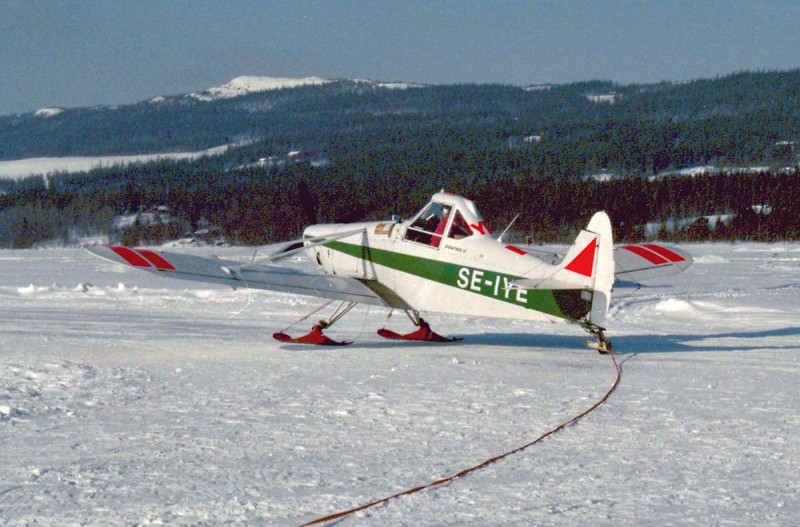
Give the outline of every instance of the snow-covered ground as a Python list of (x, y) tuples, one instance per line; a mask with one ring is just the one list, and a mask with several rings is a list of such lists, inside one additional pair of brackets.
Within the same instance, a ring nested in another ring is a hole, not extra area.
[(49, 175), (59, 173), (70, 173), (88, 171), (97, 168), (117, 166), (124, 166), (135, 163), (143, 163), (161, 160), (194, 160), (206, 156), (213, 156), (223, 154), (231, 145), (224, 145), (197, 152), (165, 153), (134, 155), (103, 156), (30, 158), (26, 159), (0, 161), (0, 178), (20, 179), (36, 175)]
[[(296, 525), (445, 477), (528, 442), (591, 406), (615, 380), (611, 359), (583, 347), (584, 335), (577, 327), (428, 315), (435, 330), (465, 338), (457, 344), (429, 345), (384, 341), (373, 332), (387, 320), (385, 310), (357, 308), (327, 333), (357, 343), (340, 349), (280, 344), (269, 337), (318, 305), (313, 299), (171, 281), (107, 263), (75, 248), (0, 252), (0, 525)], [(620, 386), (605, 405), (575, 425), (541, 443), (443, 487), (405, 497), (345, 519), (338, 525), (601, 525), (800, 525), (800, 244), (703, 244), (685, 246), (698, 260), (687, 272), (648, 288), (618, 287), (608, 329), (623, 371)], [(397, 330), (411, 330), (403, 315), (395, 314), (388, 325)], [(185, 251), (248, 254), (248, 249), (193, 249)], [(308, 321), (288, 332), (297, 335), (308, 329)]]

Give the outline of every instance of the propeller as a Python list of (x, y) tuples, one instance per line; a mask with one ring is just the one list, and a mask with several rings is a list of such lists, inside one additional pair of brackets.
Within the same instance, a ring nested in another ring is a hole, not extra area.
[[(318, 203), (311, 191), (305, 180), (300, 180), (297, 185), (298, 199), (300, 205), (306, 217), (306, 221), (309, 226), (318, 223), (317, 208)], [(353, 223), (363, 221), (366, 216), (366, 211), (363, 205), (355, 203), (350, 205), (346, 208), (346, 212), (340, 213), (335, 216), (332, 223)]]
[(304, 180), (300, 180), (297, 185), (298, 193), (298, 200), (306, 216), (307, 224), (317, 224), (317, 207), (316, 200), (313, 195), (312, 195), (308, 186)]
[(354, 204), (349, 208), (348, 212), (345, 213), (336, 217), (334, 223), (353, 223), (361, 221), (365, 219), (366, 212), (363, 206), (359, 204)]

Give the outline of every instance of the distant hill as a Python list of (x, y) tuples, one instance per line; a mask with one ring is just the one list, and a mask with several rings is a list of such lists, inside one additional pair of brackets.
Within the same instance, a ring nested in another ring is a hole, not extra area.
[[(800, 70), (781, 72), (749, 72), (688, 82), (622, 86), (606, 81), (521, 87), (490, 84), (431, 86), (356, 80), (241, 78), (201, 93), (156, 97), (134, 105), (70, 109), (46, 108), (33, 113), (0, 117), (0, 161), (48, 157), (101, 157), (135, 162), (127, 166), (86, 165), (78, 175), (60, 169), (44, 178), (0, 178), (0, 247), (24, 247), (40, 243), (76, 243), (87, 235), (131, 243), (152, 243), (208, 231), (236, 243), (258, 244), (297, 237), (307, 220), (298, 188), (309, 188), (321, 222), (361, 218), (378, 219), (414, 213), (433, 192), (442, 188), (472, 196), (494, 228), (504, 228), (518, 212), (517, 233), (540, 241), (568, 240), (595, 209), (609, 210), (619, 239), (638, 240), (654, 236), (673, 239), (800, 239), (800, 187), (797, 183), (800, 149)], [(209, 151), (209, 156), (184, 155)]]
[(332, 154), (344, 148), (371, 149), (396, 148), (399, 140), (412, 149), (429, 140), (453, 140), (449, 150), (518, 149), (536, 151), (531, 155), (550, 158), (546, 168), (554, 175), (590, 174), (605, 170), (633, 173), (651, 173), (700, 165), (791, 164), (797, 161), (794, 145), (800, 138), (800, 70), (781, 72), (741, 73), (718, 78), (683, 82), (624, 86), (604, 81), (525, 87), (494, 85), (423, 86), (358, 80), (294, 79), (240, 77), (223, 86), (200, 93), (158, 97), (133, 105), (68, 109), (43, 109), (33, 113), (0, 117), (0, 160), (46, 157), (120, 155), (198, 151), (229, 144), (250, 144), (253, 160), (294, 150)]

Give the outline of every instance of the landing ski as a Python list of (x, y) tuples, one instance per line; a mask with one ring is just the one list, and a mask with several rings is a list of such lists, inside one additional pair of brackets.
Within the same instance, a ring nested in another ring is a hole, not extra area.
[(273, 334), (273, 338), (281, 342), (288, 343), (308, 344), (334, 346), (342, 346), (351, 344), (353, 342), (345, 341), (336, 341), (323, 334), (321, 325), (315, 325), (312, 329), (310, 333), (301, 337), (294, 338), (282, 332)]
[(382, 328), (377, 331), (378, 335), (388, 339), (399, 340), (436, 342), (440, 343), (453, 342), (464, 340), (461, 338), (449, 337), (445, 337), (432, 331), (429, 325), (424, 320), (419, 319), (419, 329), (407, 334), (400, 334), (388, 329)]

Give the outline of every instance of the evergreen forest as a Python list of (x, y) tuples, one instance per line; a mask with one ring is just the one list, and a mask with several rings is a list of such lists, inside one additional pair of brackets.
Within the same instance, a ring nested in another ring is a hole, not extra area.
[(77, 156), (192, 151), (228, 144), (227, 152), (193, 161), (157, 161), (96, 169), (86, 172), (0, 180), (0, 247), (28, 247), (51, 243), (75, 244), (90, 236), (132, 245), (153, 244), (184, 237), (206, 237), (239, 244), (264, 244), (296, 238), (310, 221), (329, 222), (409, 217), (440, 189), (471, 196), (493, 229), (500, 232), (519, 214), (513, 228), (516, 237), (538, 242), (568, 242), (597, 209), (609, 211), (619, 240), (761, 240), (800, 239), (798, 174), (800, 134), (800, 69), (786, 72), (748, 72), (693, 82), (621, 86), (605, 81), (522, 88), (499, 85), (456, 85), (387, 89), (371, 83), (343, 81), (211, 101), (176, 95), (129, 106), (71, 109), (47, 118), (33, 114), (0, 116), (0, 160), (48, 156)]

